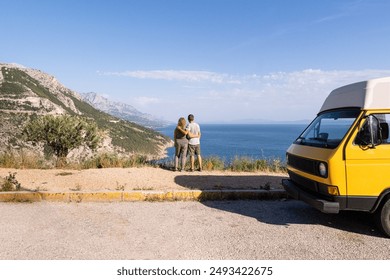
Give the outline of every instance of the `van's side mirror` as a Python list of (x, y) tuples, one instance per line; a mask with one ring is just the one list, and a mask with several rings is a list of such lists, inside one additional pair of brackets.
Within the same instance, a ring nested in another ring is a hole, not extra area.
[[(368, 148), (374, 148), (378, 145), (382, 143), (383, 138), (381, 125), (378, 119), (373, 115), (368, 115), (364, 123), (360, 129), (355, 140), (355, 144)], [(386, 136), (388, 136), (388, 129), (386, 133), (385, 131)]]

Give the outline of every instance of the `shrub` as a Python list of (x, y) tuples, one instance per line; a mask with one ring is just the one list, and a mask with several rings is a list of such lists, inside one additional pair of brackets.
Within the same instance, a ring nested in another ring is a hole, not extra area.
[(0, 155), (0, 167), (5, 168), (16, 168), (17, 162), (17, 160), (14, 153), (10, 152), (6, 152), (1, 154)]
[(279, 159), (253, 159), (246, 157), (235, 157), (232, 162), (229, 168), (231, 171), (246, 172), (264, 171), (269, 172), (286, 172), (286, 167), (281, 163), (283, 162)]
[[(55, 159), (44, 159), (37, 155), (22, 152), (16, 153), (10, 151), (0, 154), (0, 168), (24, 168), (45, 169), (55, 167), (59, 168), (76, 169), (103, 168), (114, 168), (116, 167), (123, 168), (149, 166), (158, 167), (165, 169), (171, 169), (174, 165), (173, 160), (168, 158), (160, 160), (154, 160), (150, 161), (145, 155), (134, 155), (122, 157), (115, 153), (104, 153), (96, 155), (93, 158), (85, 160), (79, 163), (69, 163), (63, 162), (60, 165), (58, 159), (54, 165)], [(227, 170), (239, 172), (255, 172), (260, 171), (269, 172), (286, 173), (286, 167), (280, 159), (254, 159), (247, 157), (235, 157), (231, 163), (229, 163), (217, 156), (203, 157), (203, 169), (208, 171), (221, 170)], [(190, 169), (190, 160), (186, 161), (186, 169)]]
[(116, 154), (112, 154), (104, 153), (105, 154), (100, 154), (91, 159), (85, 161), (81, 164), (81, 168), (85, 169), (92, 168), (112, 168), (119, 167), (123, 168), (132, 167), (138, 167), (148, 165), (149, 163), (146, 156), (140, 155), (134, 155), (126, 157), (120, 157)]
[(233, 171), (245, 172), (246, 171), (256, 171), (256, 164), (254, 161), (247, 157), (235, 157), (232, 162), (230, 168)]
[(37, 155), (30, 152), (21, 151), (15, 152), (9, 150), (0, 154), (0, 168), (19, 168), (42, 169), (46, 169), (53, 165), (53, 159), (45, 159)]
[(9, 191), (18, 191), (21, 189), (21, 185), (16, 179), (16, 173), (12, 173), (10, 172), (8, 176), (7, 175), (1, 184), (0, 189), (0, 191), (6, 192)]
[(204, 171), (205, 170), (211, 171), (214, 170), (223, 170), (225, 169), (225, 165), (224, 161), (220, 158), (216, 156), (210, 156), (212, 157), (208, 157), (204, 158), (202, 163)]
[(96, 124), (89, 122), (84, 119), (78, 117), (65, 115), (63, 116), (58, 116), (46, 115), (48, 116), (39, 117), (28, 122), (23, 131), (23, 133), (28, 141), (35, 143), (43, 142), (46, 146), (50, 147), (58, 159), (65, 159), (69, 152), (69, 151), (78, 147), (84, 145), (92, 149), (96, 149), (101, 139), (98, 132)]

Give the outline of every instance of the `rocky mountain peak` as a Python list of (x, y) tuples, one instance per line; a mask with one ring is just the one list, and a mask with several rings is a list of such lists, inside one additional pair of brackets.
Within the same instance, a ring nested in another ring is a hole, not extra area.
[[(38, 70), (28, 68), (15, 64), (0, 64), (1, 73), (0, 84), (2, 91), (1, 99), (4, 107), (6, 102), (10, 110), (22, 111), (28, 114), (64, 114), (70, 111), (76, 114), (82, 114), (76, 107), (72, 98), (81, 99), (79, 95), (63, 86), (55, 77)], [(0, 109), (6, 109), (1, 107)]]
[[(106, 136), (102, 150), (126, 154), (134, 154), (149, 155), (153, 157), (161, 157), (165, 152), (166, 147), (172, 145), (172, 140), (146, 127), (121, 119), (98, 110), (83, 100), (79, 94), (65, 87), (53, 76), (39, 70), (27, 68), (20, 65), (0, 63), (0, 152), (5, 149), (21, 149), (25, 147), (32, 150), (32, 146), (23, 142), (21, 131), (30, 118), (40, 115), (80, 115), (96, 123)], [(104, 98), (97, 95), (92, 100), (108, 103)], [(116, 108), (134, 108), (130, 105), (124, 106), (116, 104)]]
[(112, 101), (107, 98), (103, 96), (93, 92), (87, 93), (80, 93), (82, 99), (97, 109), (119, 118), (133, 122), (143, 126), (150, 127), (162, 127), (170, 124), (170, 122), (163, 120), (157, 118), (149, 114), (146, 114), (139, 111), (134, 107), (128, 104), (120, 102)]

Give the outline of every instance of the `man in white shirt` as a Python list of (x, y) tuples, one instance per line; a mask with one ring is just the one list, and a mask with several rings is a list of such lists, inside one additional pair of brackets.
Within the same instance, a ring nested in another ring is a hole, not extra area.
[(188, 117), (189, 124), (187, 125), (187, 129), (188, 129), (192, 137), (189, 139), (188, 152), (190, 156), (191, 167), (191, 171), (194, 171), (195, 155), (197, 156), (199, 167), (198, 171), (202, 171), (202, 162), (200, 148), (200, 139), (201, 135), (200, 126), (196, 123), (194, 121), (194, 115), (190, 114)]

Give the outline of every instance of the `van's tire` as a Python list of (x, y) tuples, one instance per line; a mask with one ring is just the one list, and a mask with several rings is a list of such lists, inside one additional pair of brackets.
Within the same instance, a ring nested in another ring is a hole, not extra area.
[(379, 208), (376, 212), (376, 219), (377, 225), (381, 230), (387, 237), (390, 237), (390, 198), (388, 198), (387, 201), (385, 201), (381, 208)]

